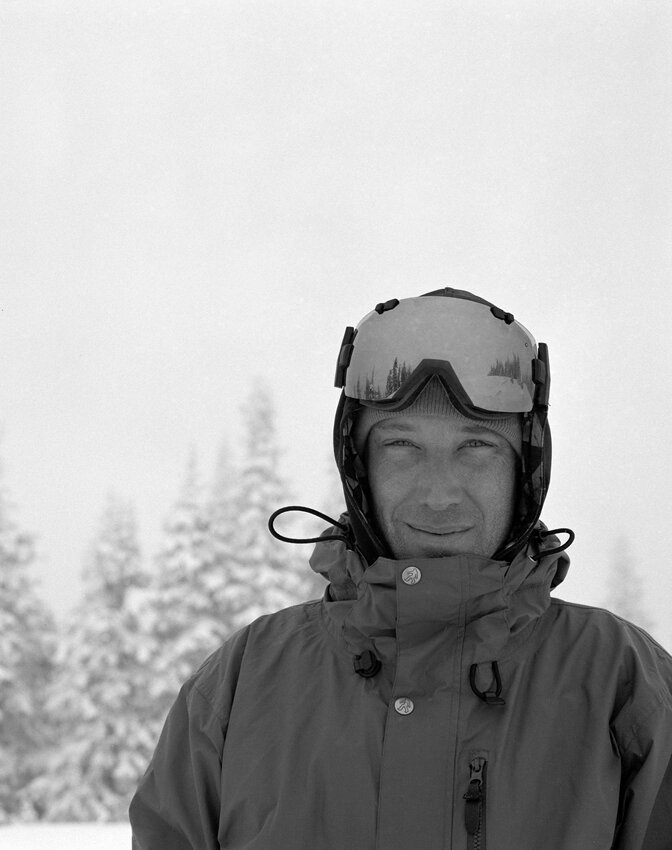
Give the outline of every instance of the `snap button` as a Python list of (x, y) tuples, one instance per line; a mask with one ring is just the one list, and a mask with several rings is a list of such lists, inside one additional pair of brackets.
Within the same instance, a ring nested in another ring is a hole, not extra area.
[(395, 700), (394, 707), (398, 714), (403, 715), (408, 715), (413, 712), (414, 708), (414, 703), (410, 698), (404, 697), (400, 697)]
[(418, 583), (421, 579), (422, 575), (420, 569), (414, 566), (409, 566), (403, 570), (402, 575), (402, 580), (405, 584), (410, 585), (414, 585)]

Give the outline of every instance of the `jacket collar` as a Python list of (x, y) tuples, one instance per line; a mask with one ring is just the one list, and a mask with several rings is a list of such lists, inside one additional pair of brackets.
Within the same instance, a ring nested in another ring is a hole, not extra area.
[[(356, 554), (338, 540), (317, 544), (310, 565), (330, 581), (326, 605), (327, 625), (354, 655), (371, 648), (381, 659), (393, 661), (400, 646), (421, 644), (452, 628), (464, 630), (464, 645), (471, 663), (500, 659), (514, 650), (528, 626), (537, 620), (550, 605), (550, 589), (556, 574), (565, 575), (568, 560), (563, 553), (545, 557), (540, 553), (521, 552), (511, 564), (471, 555), (461, 555), (442, 558), (397, 560), (381, 558), (367, 568)], [(414, 566), (419, 572), (419, 580), (413, 584), (404, 582), (404, 570)], [(557, 539), (548, 536), (546, 545), (550, 548), (557, 546)]]

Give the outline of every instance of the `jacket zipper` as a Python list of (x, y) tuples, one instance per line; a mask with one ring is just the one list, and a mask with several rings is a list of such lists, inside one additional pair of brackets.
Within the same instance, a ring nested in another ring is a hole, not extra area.
[(486, 776), (487, 760), (480, 756), (475, 756), (470, 763), (470, 773), (469, 788), (464, 796), (465, 802), (465, 825), (469, 838), (469, 850), (486, 850), (486, 833), (485, 828)]

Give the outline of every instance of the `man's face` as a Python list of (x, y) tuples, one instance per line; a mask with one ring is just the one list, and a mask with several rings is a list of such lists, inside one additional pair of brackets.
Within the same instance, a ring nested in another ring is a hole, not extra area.
[(375, 424), (368, 437), (367, 467), (376, 520), (395, 558), (436, 557), (468, 553), (491, 557), (506, 540), (513, 518), (516, 483), (517, 457), (507, 440), (484, 424), (466, 418), (410, 415), (397, 416)]

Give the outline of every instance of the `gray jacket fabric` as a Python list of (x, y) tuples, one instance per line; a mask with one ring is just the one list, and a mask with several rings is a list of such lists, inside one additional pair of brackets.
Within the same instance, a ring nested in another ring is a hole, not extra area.
[[(551, 585), (564, 578), (568, 563), (564, 553), (532, 558), (523, 553), (510, 565), (475, 556), (379, 561), (367, 568), (338, 542), (318, 543), (311, 564), (331, 581), (324, 598), (263, 617), (230, 638), (183, 687), (169, 715), (150, 766), (137, 791), (130, 810), (135, 850), (434, 850), (484, 848), (499, 850), (661, 850), (672, 848), (672, 658), (643, 631), (608, 612), (550, 598)], [(355, 659), (369, 651), (383, 664), (368, 678), (355, 672)], [(558, 546), (551, 536), (544, 545)]]

